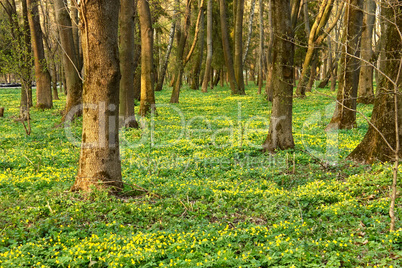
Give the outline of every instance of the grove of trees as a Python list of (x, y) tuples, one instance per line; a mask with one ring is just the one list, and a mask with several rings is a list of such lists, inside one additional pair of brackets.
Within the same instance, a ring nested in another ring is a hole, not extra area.
[[(270, 153), (295, 147), (292, 126), (292, 110), (294, 98), (306, 99), (319, 82), (322, 87), (330, 83), (331, 89), (337, 89), (336, 104), (332, 118), (326, 128), (327, 132), (357, 128), (356, 116), (358, 103), (375, 103), (366, 136), (348, 158), (362, 164), (377, 161), (395, 161), (395, 174), (399, 164), (402, 118), (402, 100), (400, 96), (402, 85), (402, 3), (396, 0), (271, 0), (267, 1), (243, 0), (80, 0), (0, 0), (0, 73), (5, 81), (11, 76), (22, 85), (19, 120), (24, 123), (30, 120), (29, 110), (31, 106), (41, 109), (52, 109), (52, 100), (62, 93), (67, 95), (62, 121), (83, 115), (82, 145), (78, 171), (73, 190), (91, 191), (92, 187), (110, 187), (115, 191), (122, 189), (121, 161), (119, 155), (119, 127), (139, 128), (138, 118), (157, 113), (155, 91), (172, 90), (170, 103), (179, 103), (181, 90), (184, 84), (191, 84), (192, 90), (211, 91), (219, 82), (229, 84), (232, 95), (247, 95), (247, 83), (258, 83), (260, 92), (272, 105), (269, 128), (262, 149)], [(32, 103), (32, 81), (36, 87), (36, 103)], [(396, 176), (394, 174), (393, 199), (396, 194)], [(57, 85), (64, 86), (63, 91), (58, 93)]]

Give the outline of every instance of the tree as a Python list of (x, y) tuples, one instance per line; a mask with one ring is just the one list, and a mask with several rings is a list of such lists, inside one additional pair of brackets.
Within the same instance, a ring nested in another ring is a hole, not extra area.
[(340, 61), (341, 69), (340, 73), (339, 86), (337, 96), (337, 102), (333, 117), (326, 129), (350, 129), (356, 127), (356, 103), (359, 75), (360, 62), (359, 58), (360, 54), (360, 46), (362, 26), (363, 16), (363, 0), (348, 0), (346, 8), (345, 21), (346, 28), (343, 39), (344, 44)]
[(208, 0), (207, 9), (207, 56), (205, 69), (203, 82), (202, 85), (202, 92), (207, 92), (208, 84), (210, 80), (211, 74), (210, 76), (211, 71), (211, 67), (213, 52), (213, 43), (212, 39), (213, 29), (212, 23), (213, 25), (213, 18), (212, 13), (213, 11), (212, 0)]
[(109, 0), (99, 0), (95, 1), (81, 1), (81, 18), (83, 23), (82, 34), (82, 44), (84, 57), (85, 79), (83, 94), (83, 123), (82, 140), (78, 174), (72, 187), (73, 191), (80, 190), (89, 192), (94, 188), (106, 188), (112, 191), (118, 191), (122, 189), (123, 185), (121, 173), (121, 163), (119, 153), (118, 116), (119, 108), (119, 88), (120, 74), (118, 48), (118, 29), (119, 1)]
[(245, 89), (243, 71), (243, 43), (242, 39), (243, 31), (243, 20), (244, 0), (235, 0), (236, 5), (235, 8), (236, 13), (235, 14), (234, 37), (234, 70), (235, 74), (236, 82), (238, 86), (238, 94), (245, 94)]
[(179, 6), (179, 0), (175, 0), (174, 5), (173, 15), (172, 17), (173, 19), (171, 27), (169, 33), (169, 39), (168, 43), (164, 60), (162, 66), (161, 70), (159, 73), (158, 82), (156, 86), (155, 91), (160, 91), (162, 90), (165, 77), (167, 68), (168, 66), (170, 56), (173, 45), (174, 38), (176, 25), (177, 21), (177, 10)]
[(263, 145), (263, 151), (273, 152), (278, 149), (286, 149), (295, 147), (292, 132), (292, 116), (293, 94), (294, 72), (293, 61), (294, 63), (294, 49), (293, 30), (291, 22), (291, 11), (290, 0), (272, 0), (272, 14), (274, 34), (273, 47), (273, 73), (272, 77), (273, 83), (273, 97), (272, 110), (268, 135)]
[(151, 107), (155, 104), (155, 100), (152, 74), (153, 68), (153, 31), (152, 26), (151, 15), (149, 7), (149, 4), (147, 0), (138, 0), (138, 10), (140, 22), (141, 32), (141, 91), (140, 112), (139, 112), (141, 116), (144, 116), (150, 112), (151, 108), (154, 109), (155, 107)]
[(361, 42), (361, 57), (363, 61), (361, 64), (359, 80), (358, 97), (357, 101), (361, 103), (374, 103), (373, 75), (374, 53), (372, 48), (373, 32), (375, 21), (376, 2), (373, 0), (365, 0), (364, 3), (364, 11), (363, 26)]
[(57, 23), (59, 27), (60, 38), (62, 50), (63, 59), (63, 63), (65, 74), (67, 94), (66, 105), (64, 112), (62, 122), (66, 119), (67, 114), (75, 107), (76, 107), (82, 103), (82, 82), (81, 78), (79, 74), (79, 52), (77, 51), (74, 43), (71, 19), (68, 10), (68, 4), (66, 0), (54, 0), (54, 3), (56, 11), (56, 15)]
[(28, 10), (28, 18), (30, 27), (32, 44), (34, 55), (34, 60), (36, 81), (36, 85), (37, 107), (41, 109), (47, 109), (52, 108), (53, 104), (52, 104), (51, 81), (50, 74), (47, 68), (43, 42), (42, 33), (38, 8), (38, 0), (27, 0)]
[(120, 107), (119, 114), (126, 127), (138, 128), (138, 124), (135, 118), (134, 107), (134, 75), (135, 71), (134, 66), (134, 26), (135, 4), (135, 0), (121, 0), (119, 19), (119, 46), (120, 68), (121, 73), (120, 88)]
[(231, 51), (229, 39), (229, 35), (227, 22), (226, 5), (225, 0), (219, 0), (220, 8), (220, 19), (221, 25), (222, 43), (225, 61), (227, 69), (228, 76), (232, 94), (244, 94), (244, 91), (242, 92), (237, 83), (235, 73), (233, 62), (232, 52)]

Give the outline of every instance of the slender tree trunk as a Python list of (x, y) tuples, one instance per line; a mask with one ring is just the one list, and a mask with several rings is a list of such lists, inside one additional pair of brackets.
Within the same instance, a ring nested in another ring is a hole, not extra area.
[(229, 78), (229, 82), (231, 89), (232, 94), (241, 94), (241, 91), (240, 91), (236, 80), (234, 68), (232, 55), (230, 46), (228, 28), (227, 24), (226, 5), (225, 0), (219, 0), (220, 8), (220, 20), (221, 24), (222, 42), (223, 50), (228, 74)]
[(245, 94), (245, 90), (243, 70), (243, 43), (242, 39), (243, 31), (243, 20), (244, 0), (237, 0), (237, 3), (235, 25), (234, 53), (234, 66), (235, 76), (238, 87), (239, 94)]
[(273, 53), (273, 101), (269, 132), (263, 146), (263, 151), (273, 152), (276, 150), (282, 150), (295, 147), (292, 132), (292, 112), (294, 73), (294, 49), (293, 30), (291, 22), (291, 13), (290, 0), (272, 0), (272, 9), (274, 36)]
[(170, 56), (173, 45), (177, 17), (177, 11), (179, 4), (179, 0), (175, 0), (175, 7), (173, 13), (173, 20), (169, 34), (169, 40), (165, 56), (159, 76), (157, 85), (155, 89), (155, 91), (162, 91), (163, 85)]
[[(75, 112), (74, 108), (79, 106), (82, 102), (82, 81), (79, 75), (80, 71), (79, 66), (78, 52), (77, 51), (74, 43), (71, 19), (67, 7), (68, 5), (66, 0), (55, 0), (54, 3), (56, 11), (56, 15), (57, 21), (59, 28), (60, 36), (63, 58), (63, 62), (65, 73), (66, 84), (67, 92), (67, 96), (66, 105), (62, 121), (64, 121), (67, 115), (70, 111)], [(81, 114), (77, 113), (76, 116)]]
[(86, 76), (83, 94), (83, 102), (84, 106), (82, 140), (78, 174), (72, 187), (73, 191), (79, 190), (90, 192), (93, 187), (107, 189), (113, 191), (120, 191), (123, 187), (119, 149), (118, 115), (119, 111), (119, 86), (120, 74), (118, 48), (118, 31), (119, 1), (105, 0), (81, 2), (81, 17), (84, 24), (82, 31), (82, 41), (85, 71)]
[(38, 8), (38, 0), (27, 0), (28, 10), (28, 17), (31, 33), (32, 43), (34, 55), (35, 72), (36, 80), (36, 85), (37, 107), (41, 109), (47, 109), (52, 108), (53, 104), (52, 105), (51, 82), (50, 75), (47, 67), (44, 49), (41, 26), (40, 25), (40, 20)]
[(190, 22), (191, 6), (191, 1), (187, 0), (185, 15), (184, 20), (184, 27), (181, 27), (181, 25), (177, 25), (177, 38), (178, 42), (176, 60), (176, 67), (174, 87), (171, 96), (170, 103), (179, 103), (179, 98), (180, 90), (182, 83), (182, 78), (184, 70), (184, 51), (187, 39), (188, 34), (188, 30)]
[(80, 36), (79, 25), (78, 8), (79, 7), (75, 6), (75, 1), (71, 1), (70, 8), (70, 14), (72, 27), (72, 31), (74, 43), (74, 48), (78, 62), (75, 64), (77, 64), (77, 68), (81, 73), (81, 71), (83, 67), (83, 59), (82, 50), (80, 44)]
[(259, 0), (259, 24), (260, 31), (259, 54), (259, 71), (258, 90), (258, 94), (261, 94), (261, 90), (263, 86), (263, 68), (264, 48), (264, 33), (263, 16), (263, 12), (264, 8), (263, 4), (263, 0)]
[[(211, 74), (211, 70), (212, 72), (211, 66), (213, 54), (213, 43), (212, 39), (213, 29), (213, 18), (212, 14), (213, 10), (212, 0), (208, 0), (207, 11), (207, 55), (206, 64), (202, 86), (202, 92), (207, 92), (208, 86), (208, 84), (210, 80)], [(213, 87), (213, 84), (211, 79), (211, 87)]]
[(138, 0), (138, 10), (140, 22), (141, 32), (141, 46), (142, 50), (141, 59), (141, 91), (140, 112), (139, 112), (141, 116), (144, 116), (150, 112), (151, 112), (151, 108), (155, 109), (154, 105), (155, 103), (154, 89), (152, 76), (153, 68), (153, 31), (152, 26), (151, 15), (149, 6), (149, 2), (146, 0)]
[(268, 12), (269, 19), (268, 17), (269, 37), (267, 53), (267, 79), (265, 91), (266, 92), (268, 101), (272, 101), (273, 99), (273, 48), (274, 34), (272, 12), (272, 0), (269, 0), (269, 14)]
[(199, 50), (196, 57), (192, 75), (192, 79), (191, 88), (194, 90), (198, 90), (200, 85), (200, 76), (203, 58), (204, 48), (204, 37), (205, 33), (204, 12), (205, 11), (204, 7), (200, 5), (203, 4), (203, 1), (199, 0), (198, 3), (200, 7), (200, 11), (199, 34), (198, 42), (199, 46)]
[[(253, 25), (253, 20), (255, 12), (255, 0), (252, 0), (251, 3), (250, 14), (248, 26), (248, 32), (246, 44), (244, 47), (244, 52), (242, 64), (245, 66), (247, 57), (248, 55), (249, 47), (251, 40)], [(260, 0), (260, 8), (261, 6), (261, 1), (263, 0)]]
[(356, 102), (358, 86), (360, 62), (359, 58), (363, 15), (363, 0), (349, 0), (346, 8), (345, 23), (347, 27), (344, 34), (344, 45), (340, 62), (341, 66), (341, 72), (339, 81), (339, 85), (337, 97), (337, 102), (334, 114), (326, 130), (337, 129), (349, 129), (357, 127), (356, 118)]
[(364, 3), (364, 8), (365, 12), (363, 20), (363, 28), (361, 42), (361, 57), (362, 59), (360, 71), (359, 82), (358, 97), (357, 101), (361, 103), (374, 103), (373, 73), (373, 66), (374, 64), (373, 59), (372, 38), (375, 21), (376, 2), (373, 0), (365, 0)]
[(120, 86), (120, 109), (119, 114), (124, 126), (130, 128), (138, 128), (138, 124), (135, 117), (134, 108), (134, 75), (135, 71), (134, 66), (134, 26), (135, 4), (134, 0), (121, 0), (119, 19), (119, 46), (120, 68), (121, 75)]

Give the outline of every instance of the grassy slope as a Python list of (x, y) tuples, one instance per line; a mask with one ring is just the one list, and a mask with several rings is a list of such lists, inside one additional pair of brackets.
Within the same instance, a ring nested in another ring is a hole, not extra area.
[[(268, 133), (264, 121), (270, 116), (270, 104), (256, 94), (256, 88), (250, 85), (247, 96), (230, 96), (229, 88), (217, 88), (206, 94), (188, 89), (183, 90), (176, 110), (167, 104), (158, 108), (158, 117), (153, 121), (149, 118), (143, 120), (144, 130), (123, 130), (121, 134), (121, 150), (125, 190), (122, 196), (114, 197), (102, 192), (95, 192), (87, 196), (69, 191), (77, 171), (79, 148), (68, 139), (65, 129), (52, 127), (60, 121), (60, 114), (64, 101), (55, 101), (55, 109), (47, 111), (32, 110), (33, 134), (27, 138), (21, 124), (13, 121), (12, 116), (18, 115), (19, 90), (0, 88), (0, 104), (6, 107), (6, 117), (0, 119), (0, 267), (15, 267), (23, 265), (30, 267), (78, 267), (125, 267), (130, 266), (145, 267), (166, 266), (189, 267), (326, 267), (386, 266), (401, 267), (402, 229), (392, 234), (388, 233), (388, 195), (391, 176), (389, 165), (357, 166), (343, 160), (359, 142), (367, 129), (367, 123), (359, 116), (357, 129), (331, 134), (329, 143), (324, 129), (333, 112), (333, 100), (323, 94), (334, 95), (326, 90), (313, 93), (303, 100), (296, 99), (294, 109), (294, 135), (297, 149), (270, 156), (262, 154), (258, 148)], [(170, 89), (157, 94), (157, 103), (169, 103)], [(80, 118), (69, 131), (79, 140)], [(372, 106), (359, 106), (360, 110), (369, 116)], [(397, 214), (400, 220), (402, 212), (399, 198)], [(187, 127), (180, 127), (184, 119)]]

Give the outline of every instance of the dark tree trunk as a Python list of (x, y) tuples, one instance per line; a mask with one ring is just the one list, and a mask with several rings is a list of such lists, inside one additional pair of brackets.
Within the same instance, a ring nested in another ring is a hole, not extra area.
[[(55, 0), (54, 3), (55, 5), (57, 22), (59, 27), (60, 37), (62, 49), (64, 70), (65, 70), (65, 74), (67, 93), (67, 99), (63, 117), (62, 122), (66, 119), (67, 114), (71, 111), (75, 111), (77, 109), (73, 109), (82, 103), (82, 81), (79, 75), (80, 71), (79, 67), (79, 59), (74, 42), (73, 35), (71, 18), (67, 9), (67, 5), (68, 5), (66, 0)], [(79, 116), (80, 112), (74, 115)]]
[(345, 25), (347, 25), (347, 29), (345, 31), (344, 40), (345, 44), (342, 51), (342, 55), (340, 60), (341, 68), (341, 72), (339, 80), (339, 86), (337, 96), (337, 102), (334, 114), (326, 130), (337, 129), (351, 129), (357, 126), (356, 121), (356, 102), (358, 86), (360, 62), (359, 58), (360, 54), (360, 46), (363, 14), (362, 10), (363, 6), (363, 0), (348, 0), (345, 16)]
[(138, 11), (140, 20), (141, 32), (141, 90), (140, 111), (140, 115), (144, 116), (152, 111), (150, 110), (156, 108), (152, 106), (156, 103), (155, 102), (154, 89), (152, 76), (153, 68), (153, 31), (152, 26), (151, 15), (148, 0), (138, 0)]
[(36, 84), (37, 107), (41, 109), (47, 109), (52, 108), (51, 80), (49, 72), (47, 67), (44, 49), (42, 33), (38, 8), (38, 0), (27, 0), (28, 10), (31, 12), (28, 12), (28, 18), (31, 32), (32, 48), (33, 46), (35, 68)]
[(236, 0), (237, 4), (235, 16), (235, 23), (234, 32), (235, 36), (234, 41), (234, 69), (236, 81), (238, 88), (238, 94), (245, 95), (245, 89), (243, 71), (243, 43), (242, 39), (243, 31), (243, 20), (244, 0)]
[(365, 12), (363, 22), (363, 26), (361, 46), (361, 54), (362, 60), (361, 64), (359, 80), (358, 97), (357, 101), (360, 103), (374, 103), (373, 73), (373, 69), (374, 63), (373, 59), (372, 38), (375, 20), (376, 2), (373, 0), (365, 0), (364, 3), (364, 8)]
[(135, 117), (134, 108), (134, 75), (135, 71), (134, 64), (134, 27), (135, 5), (135, 0), (121, 0), (119, 19), (119, 46), (120, 68), (121, 73), (120, 88), (120, 109), (119, 114), (124, 126), (130, 128), (138, 128), (138, 124)]
[[(347, 158), (362, 163), (371, 163), (378, 160), (383, 161), (395, 161), (395, 151), (397, 147), (396, 139), (397, 135), (396, 128), (396, 123), (398, 123), (399, 141), (402, 141), (402, 99), (400, 96), (402, 89), (401, 67), (402, 61), (402, 40), (398, 31), (402, 28), (402, 19), (401, 15), (402, 8), (399, 1), (392, 0), (388, 2), (390, 7), (382, 6), (386, 19), (396, 24), (388, 24), (385, 34), (380, 37), (385, 39), (384, 56), (384, 69), (381, 69), (389, 79), (382, 78), (377, 88), (380, 92), (376, 96), (370, 125), (367, 133), (361, 142)], [(401, 157), (400, 151), (398, 156)], [(400, 94), (395, 95), (395, 92)], [(395, 110), (397, 107), (397, 114)], [(387, 143), (392, 147), (390, 148)]]
[(294, 49), (293, 30), (291, 22), (291, 13), (290, 0), (272, 0), (272, 11), (274, 35), (273, 48), (273, 100), (269, 132), (263, 146), (263, 151), (273, 152), (276, 150), (282, 150), (295, 147), (292, 132), (292, 112), (294, 73)]
[[(207, 11), (207, 56), (205, 68), (204, 77), (202, 85), (202, 92), (207, 92), (208, 86), (209, 80), (210, 82), (212, 68), (211, 68), (213, 52), (213, 42), (212, 38), (213, 30), (213, 18), (212, 14), (213, 10), (212, 0), (208, 0)], [(211, 87), (213, 87), (212, 83), (212, 79), (211, 82)]]
[(72, 189), (90, 192), (92, 188), (107, 189), (113, 191), (120, 191), (123, 187), (119, 149), (118, 115), (119, 111), (119, 88), (120, 74), (118, 48), (118, 31), (119, 1), (105, 0), (87, 1), (81, 2), (81, 15), (84, 25), (82, 32), (82, 41), (85, 71), (86, 76), (83, 93), (83, 102), (84, 106), (82, 140), (78, 174)]

